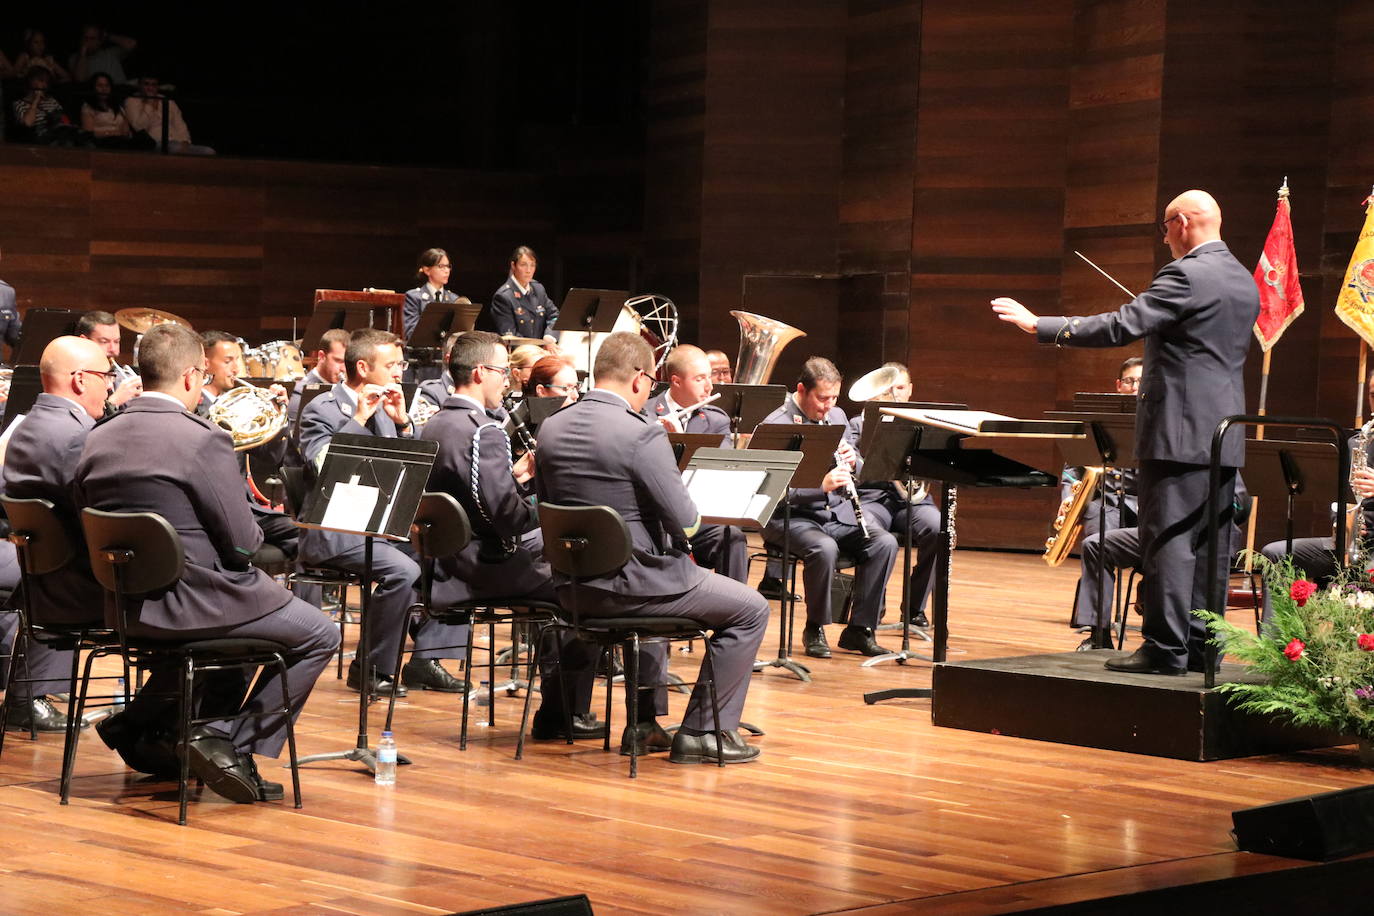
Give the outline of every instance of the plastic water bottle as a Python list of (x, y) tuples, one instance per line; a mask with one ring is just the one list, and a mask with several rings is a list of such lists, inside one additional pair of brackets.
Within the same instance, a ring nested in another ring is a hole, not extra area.
[(398, 752), (396, 743), (391, 731), (383, 731), (377, 749), (377, 765), (375, 773), (375, 784), (380, 785), (391, 786), (395, 785)]

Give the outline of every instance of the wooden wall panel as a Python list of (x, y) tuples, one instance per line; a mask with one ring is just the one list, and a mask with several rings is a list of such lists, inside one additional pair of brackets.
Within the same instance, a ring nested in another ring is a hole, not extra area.
[[(1018, 330), (996, 323), (988, 302), (997, 295), (1010, 295), (1028, 303), (1054, 303), (1058, 300), (1061, 267), (1068, 104), (1074, 19), (1072, 2), (976, 4), (926, 0), (922, 17), (910, 300), (910, 352), (917, 390), (922, 397), (960, 402), (1013, 415), (1036, 416), (1055, 401), (1055, 358)], [(959, 506), (960, 543), (967, 546), (1015, 545), (1030, 547), (1040, 541), (1055, 498), (1050, 492), (970, 490)], [(1034, 456), (1042, 467), (1055, 464), (1051, 448), (1041, 447)]]

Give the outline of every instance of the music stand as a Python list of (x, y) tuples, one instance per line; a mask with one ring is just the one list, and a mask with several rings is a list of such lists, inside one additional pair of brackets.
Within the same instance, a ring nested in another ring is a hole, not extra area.
[(84, 312), (66, 309), (32, 308), (25, 313), (19, 344), (12, 350), (12, 365), (17, 366), (38, 366), (43, 351), (52, 340), (60, 336), (74, 335), (77, 322)]
[[(789, 491), (791, 482), (800, 479), (804, 482), (816, 481), (816, 488), (835, 464), (835, 453), (846, 427), (834, 425), (778, 423), (759, 425), (754, 431), (747, 451), (779, 451), (802, 452), (802, 458), (789, 480)], [(795, 571), (790, 562), (790, 537), (791, 503), (787, 498), (783, 503), (782, 563), (784, 582), (780, 604), (780, 632), (778, 656), (769, 662), (756, 662), (755, 669), (779, 667), (791, 672), (806, 684), (810, 682), (810, 669), (790, 657), (795, 619)]]
[(554, 326), (545, 330), (546, 335), (552, 335), (562, 345), (564, 332), (585, 333), (587, 354), (586, 369), (592, 371), (595, 352), (601, 338), (596, 337), (614, 331), (629, 291), (616, 290), (572, 288), (566, 293)]
[(1127, 394), (1112, 392), (1077, 392), (1073, 399), (1073, 409), (1079, 411), (1085, 411), (1109, 413), (1136, 413), (1138, 404), (1138, 396), (1134, 394)]
[(761, 531), (768, 523), (787, 492), (791, 480), (803, 459), (802, 453), (794, 451), (744, 450), (708, 446), (697, 449), (688, 462), (684, 462), (684, 482), (700, 507), (698, 492), (692, 485), (702, 471), (730, 474), (764, 474), (762, 479), (742, 504), (716, 507), (710, 504), (713, 494), (705, 494), (709, 508), (721, 508), (721, 513), (703, 512), (701, 521), (710, 524), (735, 526), (747, 530)]
[(753, 385), (726, 383), (712, 386), (712, 394), (720, 394), (719, 400), (713, 403), (730, 417), (732, 443), (738, 448), (741, 429), (753, 429), (785, 402), (788, 390), (784, 385)]
[(667, 434), (680, 470), (686, 470), (698, 450), (718, 448), (721, 446), (721, 436), (714, 434), (692, 433), (679, 433), (669, 431)]
[(312, 354), (321, 348), (321, 339), (326, 331), (337, 328), (350, 331), (372, 326), (374, 307), (366, 302), (321, 299), (316, 303), (302, 338), (301, 349), (303, 354)]
[[(1252, 497), (1261, 501), (1283, 499), (1286, 506), (1285, 528), (1286, 554), (1291, 554), (1299, 497), (1315, 495), (1301, 501), (1311, 506), (1308, 515), (1313, 531), (1322, 525), (1330, 508), (1324, 497), (1334, 492), (1338, 483), (1339, 449), (1334, 442), (1265, 440), (1247, 440), (1245, 455), (1245, 484)], [(1337, 524), (1344, 524), (1344, 519), (1338, 519)]]
[[(359, 649), (363, 687), (359, 693), (359, 724), (356, 745), (348, 750), (311, 755), (298, 763), (343, 759), (359, 762), (376, 773), (376, 752), (369, 746), (368, 711), (375, 679), (371, 658), (370, 614), (374, 539), (406, 541), (438, 449), (438, 442), (339, 433), (333, 436), (316, 482), (298, 516), (297, 526), (359, 535), (364, 538), (364, 564), (360, 583), (361, 599)], [(411, 762), (398, 757), (398, 762)]]
[(27, 414), (35, 402), (37, 395), (42, 392), (41, 376), (37, 365), (23, 365), (15, 368), (12, 374), (8, 399), (5, 403), (3, 421), (0, 425), (0, 431), (7, 430), (18, 417)]
[(521, 400), (528, 406), (528, 415), (526, 422), (532, 432), (536, 432), (541, 424), (550, 416), (563, 408), (564, 404), (564, 399), (560, 397), (528, 397)]
[(464, 326), (463, 298), (450, 302), (432, 302), (423, 309), (405, 347), (406, 358), (411, 362), (408, 368), (408, 378), (418, 382), (442, 375), (432, 371), (441, 364), (444, 344), (450, 333), (455, 330), (467, 331), (472, 329), (472, 320)]

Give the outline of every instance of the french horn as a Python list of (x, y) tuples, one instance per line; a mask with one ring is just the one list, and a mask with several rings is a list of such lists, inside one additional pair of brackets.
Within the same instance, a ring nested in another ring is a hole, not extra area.
[(285, 427), (288, 410), (269, 391), (239, 380), (239, 385), (219, 397), (209, 409), (208, 418), (230, 434), (235, 451), (249, 450), (271, 440)]

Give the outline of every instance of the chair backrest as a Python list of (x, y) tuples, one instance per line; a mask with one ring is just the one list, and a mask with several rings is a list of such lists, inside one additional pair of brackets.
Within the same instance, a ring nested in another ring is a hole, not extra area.
[(574, 579), (587, 579), (612, 573), (624, 566), (632, 556), (632, 543), (628, 527), (618, 512), (608, 506), (561, 506), (549, 503), (540, 503), (539, 514), (544, 543), (544, 555), (552, 568)]
[(67, 565), (75, 554), (75, 548), (62, 521), (50, 501), (36, 498), (20, 499), (0, 496), (0, 500), (10, 521), (11, 530), (10, 539), (15, 543), (24, 572), (30, 575), (42, 575), (58, 571)]
[(446, 557), (457, 553), (467, 547), (472, 537), (472, 529), (465, 511), (452, 495), (442, 492), (425, 492), (422, 496), (410, 532), (411, 544), (420, 555), (432, 558)]
[(126, 596), (144, 594), (171, 586), (182, 574), (185, 562), (183, 545), (175, 529), (159, 514), (147, 512), (111, 512), (87, 508), (82, 511), (82, 519), (92, 571), (102, 586), (112, 593), (117, 589), (115, 562), (106, 553), (112, 551), (128, 552), (127, 562), (122, 563), (122, 591)]

